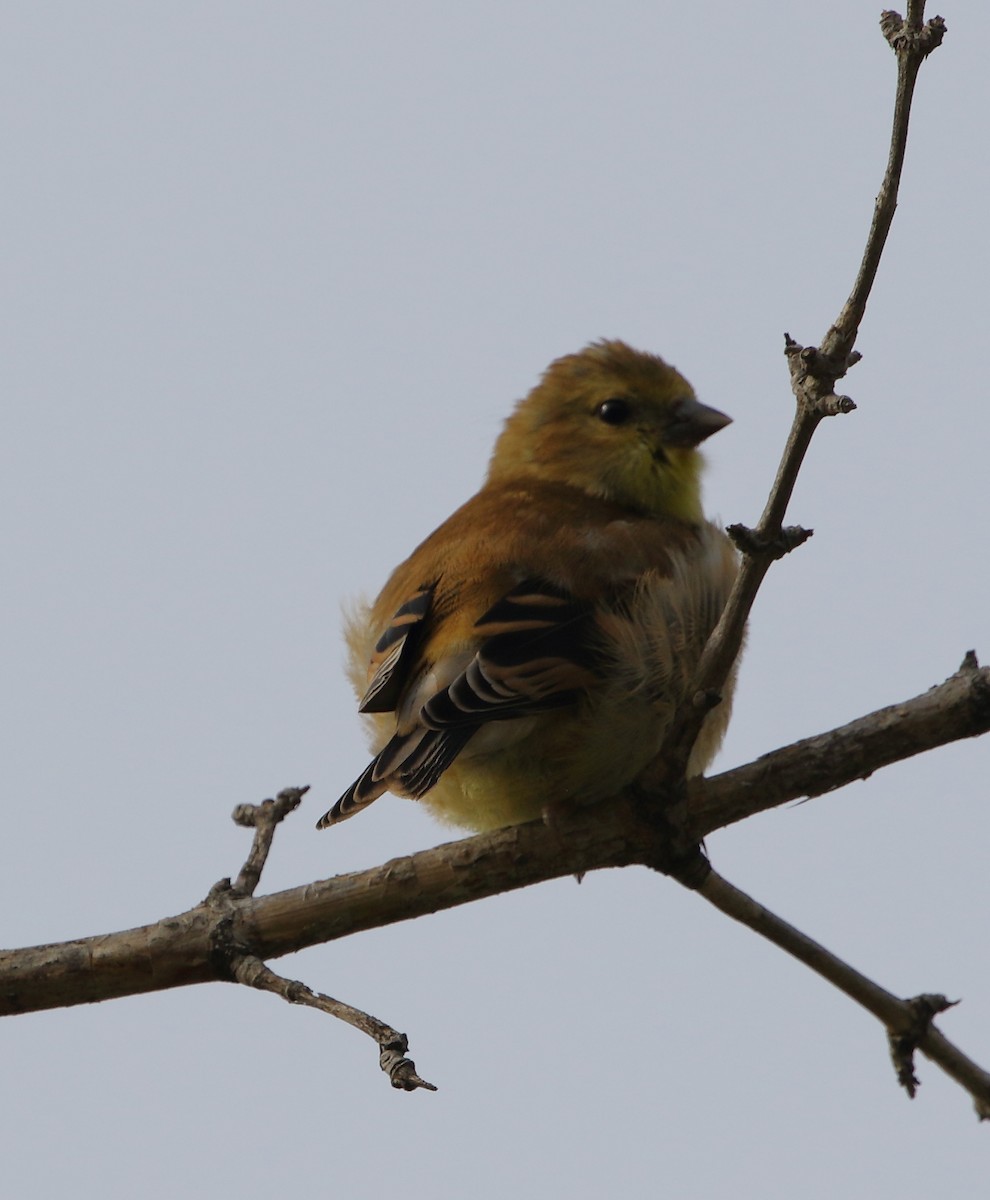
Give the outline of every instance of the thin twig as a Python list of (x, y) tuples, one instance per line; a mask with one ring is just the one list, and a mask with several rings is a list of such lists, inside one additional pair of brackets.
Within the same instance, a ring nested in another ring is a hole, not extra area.
[(904, 1001), (888, 992), (711, 870), (697, 891), (719, 910), (765, 938), (822, 976), (881, 1021), (900, 1052), (896, 1061), (899, 1081), (912, 1097), (917, 1085), (910, 1062), (910, 1049), (916, 1046), (970, 1093), (980, 1120), (990, 1118), (990, 1075), (956, 1048), (931, 1023), (933, 1016), (951, 1006), (943, 996), (927, 996)]
[(269, 854), (277, 826), (298, 807), (309, 789), (308, 785), (282, 789), (274, 800), (268, 799), (258, 805), (240, 804), (231, 815), (234, 822), (255, 831), (250, 852), (234, 884), (225, 879), (212, 887), (206, 903), (221, 915), (211, 935), (211, 959), (216, 969), (234, 981), (279, 995), (290, 1003), (306, 1005), (344, 1021), (368, 1035), (379, 1045), (379, 1064), (395, 1088), (410, 1091), (420, 1088), (435, 1091), (435, 1087), (417, 1075), (414, 1062), (405, 1056), (408, 1049), (407, 1037), (369, 1014), (323, 993), (317, 993), (301, 982), (288, 979), (271, 970), (256, 952), (248, 922), (242, 919), (248, 902), (253, 897)]
[(774, 548), (780, 547), (782, 525), (795, 483), (815, 430), (824, 417), (853, 411), (855, 405), (849, 397), (835, 395), (835, 384), (859, 358), (854, 346), (894, 213), (904, 158), (913, 89), (922, 61), (943, 39), (946, 23), (938, 16), (923, 27), (924, 1), (910, 0), (907, 23), (894, 12), (884, 12), (880, 28), (897, 55), (898, 75), (889, 156), (861, 264), (850, 296), (819, 348), (802, 346), (785, 334), (785, 347), (797, 409), (774, 482), (758, 525), (751, 531), (743, 562), (723, 613), (706, 646), (688, 695), (695, 697), (695, 704), (683, 706), (647, 779), (654, 785), (682, 777), (692, 748), (713, 700), (721, 693), (741, 650), (747, 621), (763, 579), (775, 559)]
[(352, 1006), (321, 993), (317, 993), (301, 982), (288, 979), (275, 973), (258, 957), (248, 954), (235, 957), (231, 964), (233, 975), (237, 982), (276, 994), (290, 1003), (307, 1006), (343, 1021), (371, 1037), (379, 1045), (379, 1061), (382, 1070), (388, 1075), (393, 1088), (408, 1091), (419, 1089), (437, 1091), (436, 1087), (418, 1075), (414, 1062), (405, 1056), (409, 1046), (407, 1037), (374, 1017)]
[(887, 9), (881, 16), (881, 31), (897, 56), (898, 73), (890, 147), (885, 173), (876, 199), (872, 221), (863, 257), (852, 291), (836, 321), (829, 330), (821, 345), (821, 353), (836, 364), (846, 364), (852, 351), (876, 275), (897, 205), (897, 197), (905, 156), (913, 94), (919, 70), (924, 60), (941, 42), (946, 30), (945, 21), (938, 15), (923, 27), (925, 0), (909, 0), (907, 20), (902, 21), (896, 12)]
[(231, 889), (241, 896), (253, 896), (258, 884), (271, 847), (276, 827), (287, 815), (296, 809), (309, 789), (309, 785), (283, 789), (274, 800), (268, 798), (259, 805), (243, 804), (236, 807), (232, 814), (232, 820), (243, 827), (254, 827), (255, 833), (249, 855)]

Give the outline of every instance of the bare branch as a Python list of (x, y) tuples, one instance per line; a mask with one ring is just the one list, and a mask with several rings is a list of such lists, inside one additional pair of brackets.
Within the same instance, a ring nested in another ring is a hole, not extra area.
[(537, 821), (442, 846), (367, 870), (256, 899), (253, 895), (275, 826), (300, 801), (303, 789), (286, 789), (276, 800), (238, 809), (235, 818), (256, 828), (255, 844), (235, 887), (222, 880), (202, 904), (184, 914), (137, 929), (55, 945), (0, 952), (0, 1016), (71, 1005), (213, 980), (231, 980), (271, 992), (342, 1019), (372, 1037), (380, 1048), (380, 1062), (395, 1088), (433, 1090), (406, 1056), (408, 1039), (375, 1017), (273, 972), (263, 961), (352, 933), (426, 914), (549, 879), (607, 867), (641, 864), (669, 873), (830, 979), (886, 1022), (900, 1081), (911, 1091), (915, 1087), (912, 1054), (916, 1045), (973, 1094), (981, 1116), (990, 1115), (989, 1077), (931, 1026), (922, 1003), (901, 1001), (858, 974), (714, 874), (704, 856), (683, 853), (716, 827), (803, 795), (817, 795), (927, 748), (990, 730), (990, 672), (970, 652), (955, 675), (926, 694), (709, 780), (691, 780), (683, 803), (633, 790), (606, 803), (561, 813), (551, 829)]
[[(797, 408), (780, 464), (759, 524), (743, 546), (745, 558), (722, 616), (705, 649), (689, 693), (699, 698), (721, 693), (742, 647), (746, 623), (759, 589), (781, 543), (782, 525), (795, 483), (815, 430), (823, 418), (853, 411), (855, 405), (849, 397), (835, 395), (835, 384), (860, 357), (853, 348), (894, 214), (904, 157), (913, 89), (922, 61), (943, 39), (946, 24), (938, 16), (922, 28), (924, 0), (911, 0), (906, 23), (896, 13), (884, 12), (880, 27), (897, 54), (898, 74), (889, 157), (862, 260), (851, 295), (819, 347), (804, 347), (785, 333), (785, 347)], [(702, 703), (684, 707), (674, 723), (649, 778), (654, 784), (681, 778), (708, 708)]]
[[(65, 943), (0, 952), (0, 1016), (71, 1005), (232, 977), (230, 964), (239, 953), (267, 960), (356, 932), (406, 920), (547, 880), (603, 868), (642, 864), (655, 866), (667, 835), (642, 808), (642, 795), (626, 795), (588, 808), (565, 812), (552, 828), (533, 822), (443, 845), (366, 870), (261, 897), (223, 898), (221, 889), (190, 911), (140, 928)], [(958, 673), (928, 693), (710, 779), (689, 780), (683, 838), (691, 842), (726, 824), (802, 796), (813, 796), (918, 752), (990, 730), (990, 668), (979, 668), (970, 655)]]
[(254, 827), (255, 835), (250, 852), (233, 886), (235, 892), (243, 896), (252, 896), (256, 889), (270, 850), (276, 827), (290, 813), (296, 809), (310, 788), (306, 786), (282, 789), (275, 800), (270, 799), (263, 801), (261, 805), (242, 804), (237, 807), (231, 815), (234, 822), (244, 827)]
[(916, 1045), (971, 1094), (980, 1120), (990, 1118), (990, 1075), (950, 1043), (932, 1024), (932, 1017), (952, 1006), (943, 996), (927, 996), (905, 1001), (888, 992), (711, 870), (698, 893), (721, 911), (759, 934), (819, 974), (876, 1017), (885, 1025), (894, 1052), (899, 1081), (913, 1098), (917, 1083), (911, 1063), (911, 1052)]
[(279, 995), (289, 1003), (305, 1005), (346, 1022), (375, 1040), (380, 1050), (379, 1060), (381, 1069), (388, 1075), (393, 1088), (408, 1091), (423, 1089), (436, 1092), (436, 1087), (419, 1076), (413, 1061), (405, 1056), (408, 1049), (408, 1038), (374, 1017), (352, 1006), (321, 993), (316, 993), (303, 983), (285, 978), (272, 971), (258, 958), (252, 955), (241, 955), (233, 964), (234, 977), (237, 982)]
[(868, 776), (885, 766), (964, 737), (978, 736), (990, 730), (990, 670), (979, 667), (975, 654), (969, 651), (958, 671), (943, 683), (910, 700), (877, 711), (831, 731), (793, 743), (745, 765), (712, 777), (688, 781), (688, 816), (691, 836), (701, 839), (741, 819), (794, 800), (822, 795)]
[(890, 146), (886, 170), (876, 199), (873, 217), (862, 261), (851, 293), (837, 319), (822, 342), (821, 353), (838, 365), (846, 363), (852, 350), (862, 321), (897, 205), (897, 198), (906, 149), (912, 99), (918, 72), (924, 60), (942, 41), (946, 30), (945, 21), (937, 15), (923, 27), (925, 0), (910, 0), (906, 21), (889, 9), (880, 16), (881, 31), (897, 55), (898, 75)]
[(306, 1005), (349, 1024), (370, 1036), (379, 1045), (379, 1063), (395, 1088), (410, 1091), (422, 1088), (435, 1091), (436, 1087), (419, 1077), (412, 1060), (407, 1058), (408, 1040), (406, 1036), (360, 1009), (313, 990), (301, 982), (287, 979), (273, 971), (247, 947), (239, 919), (244, 905), (254, 894), (269, 853), (277, 826), (298, 807), (309, 788), (308, 786), (282, 789), (275, 800), (269, 799), (258, 805), (240, 804), (231, 815), (235, 823), (255, 830), (252, 848), (235, 884), (224, 878), (210, 890), (204, 905), (217, 911), (218, 920), (210, 935), (211, 965), (220, 977), (275, 994), (292, 1003)]

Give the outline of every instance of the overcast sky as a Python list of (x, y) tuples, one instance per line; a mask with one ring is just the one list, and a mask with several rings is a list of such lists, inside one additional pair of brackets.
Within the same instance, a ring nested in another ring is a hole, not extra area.
[[(277, 837), (263, 892), (376, 864), (450, 838), (412, 803), (386, 797), (355, 822), (318, 835), (312, 825), (368, 760), (342, 668), (340, 602), (379, 589), (392, 566), (477, 487), (501, 421), (551, 359), (605, 335), (663, 354), (736, 423), (710, 443), (707, 509), (727, 522), (757, 519), (792, 416), (782, 334), (818, 341), (849, 292), (885, 159), (895, 70), (872, 3), (464, 2), (80, 3), (0, 3), (2, 312), (3, 711), (6, 818), (0, 857), (1, 941), (11, 947), (112, 931), (184, 911), (241, 864), (249, 839), (228, 820), (232, 807), (304, 781), (314, 790)], [(925, 1061), (915, 1102), (897, 1090), (880, 1028), (835, 991), (671, 882), (632, 868), (554, 883), (305, 952), (279, 967), (402, 1028), (436, 1094), (391, 1092), (370, 1041), (341, 1024), (240, 987), (213, 985), (3, 1021), (0, 1161), (11, 1200), (297, 1194), (375, 1197), (634, 1196), (784, 1198), (985, 1196), (990, 1144), (965, 1095)], [(988, 5), (951, 0), (946, 43), (922, 70), (899, 209), (859, 344), (865, 358), (843, 385), (860, 407), (819, 429), (789, 515), (816, 536), (771, 573), (755, 608), (732, 726), (716, 770), (923, 691), (952, 673), (970, 647), (990, 659), (987, 533)], [(831, 796), (762, 816), (709, 839), (718, 869), (895, 992), (941, 991), (964, 1000), (940, 1024), (966, 1051), (990, 1066), (988, 739), (942, 749)]]

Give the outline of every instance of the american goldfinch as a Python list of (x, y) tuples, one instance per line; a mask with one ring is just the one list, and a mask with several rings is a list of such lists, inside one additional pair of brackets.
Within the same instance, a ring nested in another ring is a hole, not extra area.
[[(485, 485), (398, 566), (374, 604), (352, 613), (346, 628), (352, 681), (372, 726), (374, 760), (317, 825), (320, 829), (348, 818), (387, 791), (422, 801), (443, 821), (477, 831), (534, 820), (551, 805), (598, 802), (634, 780), (656, 755), (729, 594), (737, 568), (736, 554), (725, 533), (702, 517), (699, 444), (732, 419), (698, 401), (687, 381), (661, 358), (606, 339), (554, 362), (507, 421), (494, 449)], [(719, 746), (730, 714), (731, 680), (721, 704), (708, 715), (687, 769), (701, 773)]]

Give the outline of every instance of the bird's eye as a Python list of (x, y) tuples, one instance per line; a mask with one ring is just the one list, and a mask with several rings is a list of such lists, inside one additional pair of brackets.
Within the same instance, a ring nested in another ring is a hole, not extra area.
[(620, 397), (614, 397), (600, 403), (595, 410), (595, 415), (606, 424), (615, 425), (620, 425), (628, 421), (632, 414), (632, 406), (627, 399)]

